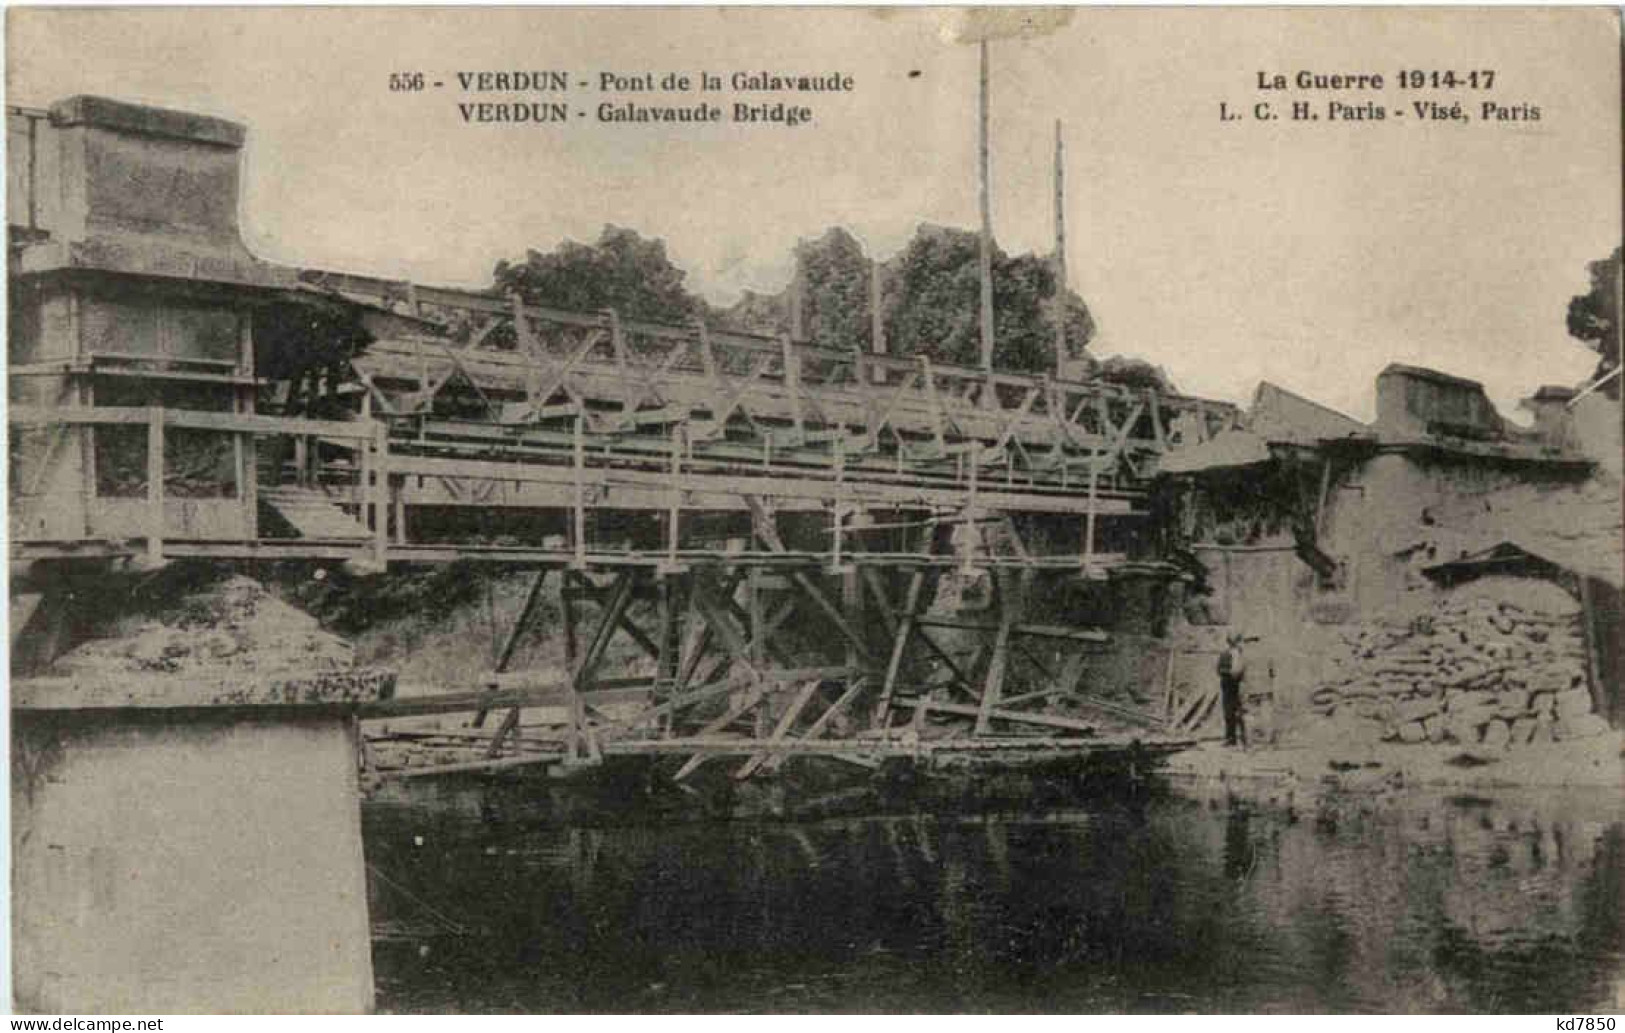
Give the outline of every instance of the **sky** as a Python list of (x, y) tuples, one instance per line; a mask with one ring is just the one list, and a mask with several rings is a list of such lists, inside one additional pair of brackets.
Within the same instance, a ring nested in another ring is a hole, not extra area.
[[(1425, 365), (1481, 380), (1504, 413), (1539, 384), (1583, 381), (1596, 357), (1565, 333), (1567, 299), (1588, 287), (1586, 267), (1621, 241), (1621, 103), (1618, 13), (1604, 9), (1131, 9), (1033, 12), (1030, 29), (991, 42), (992, 206), (996, 240), (1009, 253), (1053, 249), (1053, 124), (1065, 127), (1068, 278), (1101, 324), (1095, 354), (1131, 354), (1165, 367), (1184, 392), (1243, 402), (1266, 379), (1364, 419), (1374, 414), (1374, 375), (1391, 361)], [(844, 225), (881, 259), (901, 248), (920, 223), (977, 226), (976, 24), (955, 11), (922, 8), (450, 9), (9, 9), (7, 99), (39, 107), (75, 93), (94, 93), (228, 117), (249, 127), (241, 216), (246, 244), (265, 260), (444, 284), (484, 287), (497, 260), (596, 237), (607, 222), (661, 238), (693, 288), (718, 304), (785, 286), (795, 240)], [(457, 104), (515, 98), (462, 94), (457, 71), (564, 70), (573, 84), (563, 100), (588, 114), (566, 126), (465, 125)], [(704, 71), (852, 75), (851, 93), (814, 95), (599, 95), (598, 75)], [(793, 101), (815, 109), (811, 125), (624, 126), (596, 122), (599, 101), (667, 104)], [(1383, 91), (1260, 91), (1258, 74), (1383, 74)], [(1494, 70), (1492, 90), (1398, 90), (1399, 70)], [(1398, 119), (1332, 123), (1323, 112), (1331, 99), (1406, 110)], [(1417, 119), (1410, 103), (1463, 100), (1475, 119), (1465, 124)], [(1539, 122), (1495, 123), (1477, 120), (1482, 101), (1539, 106)], [(389, 74), (417, 70), (445, 88), (392, 93)], [(1289, 120), (1291, 101), (1311, 102), (1319, 122)], [(1254, 119), (1257, 102), (1271, 102), (1280, 119)], [(1241, 119), (1220, 121), (1220, 102)]]

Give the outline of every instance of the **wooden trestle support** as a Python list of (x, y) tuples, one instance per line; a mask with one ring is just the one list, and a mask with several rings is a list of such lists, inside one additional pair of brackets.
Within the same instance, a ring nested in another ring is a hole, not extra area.
[[(542, 763), (595, 763), (607, 755), (686, 755), (673, 776), (682, 780), (712, 758), (732, 758), (734, 779), (776, 772), (795, 757), (813, 754), (871, 768), (884, 756), (953, 752), (1111, 748), (1123, 744), (1077, 711), (1090, 711), (1152, 743), (1165, 736), (1163, 718), (1090, 696), (1079, 687), (1089, 650), (1109, 637), (1102, 631), (1028, 623), (1022, 619), (1026, 595), (1058, 574), (1008, 567), (995, 569), (983, 619), (931, 614), (925, 610), (943, 578), (962, 578), (962, 571), (922, 563), (866, 562), (868, 553), (855, 552), (841, 569), (807, 563), (713, 562), (679, 568), (541, 568), (532, 573), (524, 604), (502, 637), (496, 665), (478, 694), (405, 698), (369, 707), (373, 717), (478, 709), (467, 733), (406, 732), (404, 738), (463, 747), (464, 758), (395, 771), (406, 776), (495, 769)], [(538, 620), (549, 578), (560, 590), (566, 673), (509, 669), (522, 637), (548, 633)], [(784, 548), (769, 514), (762, 512), (755, 522), (755, 536), (770, 552)], [(1008, 694), (1017, 667), (1032, 688)], [(1072, 713), (1056, 713), (1045, 704), (1064, 699)]]
[[(714, 756), (732, 757), (737, 779), (772, 772), (810, 752), (869, 767), (888, 754), (1110, 747), (1124, 738), (1100, 733), (1102, 720), (1153, 742), (1164, 732), (1163, 718), (1091, 696), (1080, 688), (1089, 650), (1107, 641), (1106, 632), (1029, 622), (1026, 599), (1080, 578), (1103, 581), (1129, 559), (1100, 543), (1105, 523), (1144, 520), (1142, 483), (1171, 441), (1204, 439), (1230, 417), (1224, 406), (1149, 392), (979, 372), (732, 334), (633, 323), (424, 291), (409, 306), (465, 328), (462, 344), (426, 338), (376, 342), (352, 363), (372, 414), (386, 421), (392, 519), (380, 505), (372, 527), (392, 529), (381, 560), (438, 549), (408, 542), (403, 510), (463, 503), (556, 513), (548, 549), (487, 546), (493, 558), (538, 564), (520, 612), (503, 637), (473, 724), (480, 756), (402, 771), (407, 775), (641, 754), (686, 755), (675, 776), (685, 778)], [(522, 637), (535, 634), (549, 577), (560, 596), (567, 677), (508, 670)], [(976, 574), (989, 584), (988, 605), (976, 620), (928, 612), (946, 577), (957, 586)], [(420, 713), (425, 705), (403, 698), (388, 713)], [(611, 524), (614, 542), (593, 534)]]

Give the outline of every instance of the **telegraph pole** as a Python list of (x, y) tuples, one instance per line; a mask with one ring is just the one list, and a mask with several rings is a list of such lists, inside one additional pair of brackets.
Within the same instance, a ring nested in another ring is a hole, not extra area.
[[(876, 259), (870, 258), (870, 281), (871, 349), (874, 355), (885, 355), (887, 350), (881, 302), (882, 296), (881, 269), (880, 262)], [(874, 370), (872, 380), (878, 384), (886, 383), (885, 371), (877, 366)]]
[(993, 289), (992, 280), (992, 226), (990, 202), (989, 105), (989, 55), (987, 39), (980, 41), (979, 148), (981, 234), (980, 245), (980, 333), (982, 366), (985, 371), (991, 372), (993, 367), (994, 337)]
[(1054, 171), (1055, 193), (1054, 221), (1055, 231), (1055, 251), (1054, 255), (1055, 277), (1054, 312), (1056, 339), (1055, 373), (1058, 378), (1061, 374), (1067, 357), (1065, 324), (1067, 311), (1067, 285), (1064, 186), (1064, 150), (1061, 121), (1057, 119), (1055, 125), (1055, 164)]

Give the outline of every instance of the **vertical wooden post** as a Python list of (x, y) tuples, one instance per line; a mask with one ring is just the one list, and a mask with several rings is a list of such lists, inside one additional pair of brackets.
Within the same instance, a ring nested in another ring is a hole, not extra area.
[(1147, 396), (1149, 404), (1150, 420), (1155, 444), (1159, 457), (1167, 451), (1167, 433), (1164, 426), (1164, 420), (1157, 390), (1152, 389), (1147, 391)]
[[(530, 328), (526, 320), (522, 298), (517, 291), (509, 294), (510, 306), (510, 314), (513, 325), (516, 346), (522, 355), (533, 355), (533, 351), (530, 346)], [(425, 368), (425, 382), (427, 379), (427, 373)]]
[(586, 550), (585, 472), (584, 417), (578, 413), (573, 422), (573, 473), (574, 477), (573, 520), (573, 537), (574, 569), (586, 570)]
[[(165, 450), (164, 411), (160, 405), (148, 408), (148, 425), (147, 446), (148, 534), (146, 546), (147, 559), (153, 563), (161, 563), (163, 559), (163, 537), (165, 526), (165, 494), (164, 490)], [(94, 493), (95, 486), (93, 481), (90, 489)]]
[[(258, 451), (257, 440), (253, 434), (244, 432), (233, 435), (239, 498), (242, 505), (245, 536), (250, 539), (258, 539), (257, 506)], [(239, 375), (253, 378), (256, 363), (251, 315), (239, 314)], [(233, 409), (240, 414), (253, 414), (255, 407), (255, 388), (251, 383), (233, 385)]]
[(394, 540), (397, 545), (406, 545), (408, 541), (406, 506), (404, 498), (404, 492), (405, 486), (404, 477), (399, 481), (393, 481), (390, 486), (390, 492), (394, 517)]
[(1573, 574), (1578, 584), (1581, 606), (1582, 645), (1586, 662), (1585, 671), (1594, 712), (1612, 721), (1616, 719), (1617, 700), (1610, 698), (1609, 687), (1602, 678), (1600, 653), (1603, 647), (1598, 634), (1598, 627), (1596, 597), (1590, 578), (1583, 574)]
[(746, 600), (748, 619), (748, 656), (751, 664), (759, 670), (763, 667), (766, 658), (765, 625), (762, 602), (762, 591), (760, 583), (760, 569), (753, 565), (746, 572)]
[[(804, 306), (804, 279), (799, 253), (795, 257), (796, 264), (792, 274), (789, 303), (790, 307), (790, 325), (789, 336), (798, 341), (806, 339), (806, 332)], [(800, 249), (800, 241), (798, 241), (798, 252)]]
[[(80, 488), (77, 503), (80, 508), (78, 516), (85, 538), (93, 537), (96, 532), (93, 512), (97, 493), (97, 470), (94, 425), (84, 424), (69, 432), (79, 451)], [(76, 359), (83, 359), (87, 350), (82, 326), (81, 297), (79, 290), (70, 290), (67, 297), (67, 332), (73, 355)], [(77, 407), (86, 408), (95, 405), (94, 378), (87, 376), (71, 377)]]
[[(841, 571), (842, 585), (841, 606), (847, 622), (861, 633), (867, 628), (863, 618), (863, 599), (858, 569), (855, 565), (851, 565)], [(856, 644), (849, 640), (846, 643), (844, 662), (849, 672), (849, 680), (861, 677), (864, 672), (860, 670), (862, 660), (856, 648)]]
[(884, 677), (881, 695), (876, 714), (876, 725), (883, 730), (887, 726), (891, 704), (902, 662), (914, 631), (916, 617), (925, 577), (924, 567), (913, 572), (907, 591), (902, 618), (895, 636), (892, 650)]
[(617, 311), (612, 308), (608, 312), (610, 327), (612, 348), (618, 374), (618, 385), (621, 393), (620, 402), (623, 417), (630, 423), (630, 415), (634, 407), (634, 391), (639, 389), (634, 384), (630, 369), (631, 361), (625, 341), (622, 325)]
[(673, 569), (677, 566), (681, 529), (681, 512), (682, 494), (681, 483), (682, 461), (682, 428), (679, 424), (672, 429), (671, 437), (669, 504), (667, 518), (667, 567)]
[(989, 663), (974, 731), (978, 735), (986, 734), (990, 730), (991, 712), (996, 706), (1000, 698), (1007, 665), (1009, 641), (1017, 607), (1007, 579), (1005, 584), (998, 584), (1000, 618)]
[(389, 536), (388, 532), (389, 514), (388, 488), (390, 479), (388, 455), (388, 424), (381, 420), (374, 422), (372, 441), (361, 443), (363, 448), (371, 448), (375, 453), (372, 465), (371, 504), (374, 519), (373, 536), (374, 560), (380, 569), (387, 566)]
[[(746, 573), (746, 586), (748, 626), (747, 655), (752, 668), (757, 671), (763, 670), (767, 661), (766, 640), (767, 625), (764, 616), (759, 566), (751, 565)], [(766, 735), (768, 718), (768, 705), (755, 708), (754, 717), (754, 734), (758, 739)]]
[[(965, 514), (967, 519), (967, 529), (976, 533), (978, 526), (976, 522), (981, 516), (978, 506), (979, 484), (979, 459), (972, 451), (963, 455), (964, 461), (968, 463), (968, 479)], [(966, 552), (966, 562), (969, 566), (970, 553)], [(973, 543), (975, 539), (974, 533), (970, 538)]]
[(38, 205), (37, 201), (38, 187), (38, 125), (40, 118), (31, 115), (27, 117), (28, 137), (27, 178), (26, 183), (28, 228), (33, 229), (38, 228)]
[(564, 629), (565, 666), (570, 673), (570, 714), (567, 735), (567, 755), (573, 759), (579, 755), (580, 740), (579, 699), (576, 675), (578, 670), (577, 609), (574, 595), (567, 580), (560, 594)]
[(791, 337), (787, 335), (781, 340), (784, 383), (792, 405), (792, 418), (797, 445), (805, 441), (805, 432), (799, 356), (793, 347)]
[(677, 574), (668, 572), (658, 575), (659, 617), (657, 640), (659, 652), (656, 675), (657, 682), (669, 683), (675, 680), (678, 661), (677, 641), (676, 586)]
[(1088, 492), (1088, 506), (1085, 521), (1083, 564), (1086, 570), (1093, 565), (1096, 531), (1097, 492), (1100, 457), (1102, 453), (1098, 450), (1092, 450), (1090, 457), (1090, 466)]
[(843, 523), (844, 512), (841, 503), (835, 503), (832, 508), (832, 523), (831, 527), (832, 549), (830, 567), (831, 571), (840, 571), (843, 565), (843, 548), (844, 544)]
[[(540, 603), (542, 589), (546, 579), (547, 570), (543, 568), (535, 573), (520, 611), (505, 637), (494, 660), (493, 671), (499, 674), (507, 671), (526, 629), (533, 622)], [(485, 752), (487, 757), (496, 757), (506, 735), (518, 727), (522, 708), (516, 704), (509, 711)], [(482, 726), (488, 711), (482, 707), (475, 714), (470, 726), (477, 728)], [(490, 690), (497, 691), (497, 685), (494, 680)]]

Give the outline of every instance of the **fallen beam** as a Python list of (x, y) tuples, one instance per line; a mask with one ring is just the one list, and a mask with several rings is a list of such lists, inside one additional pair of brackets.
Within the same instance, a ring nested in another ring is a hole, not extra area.
[[(1095, 726), (1086, 722), (1050, 715), (1028, 713), (999, 708), (989, 708), (985, 713), (989, 719), (1066, 729), (1089, 735), (1094, 735)], [(893, 707), (911, 708), (918, 711), (935, 712), (977, 718), (985, 711), (980, 706), (921, 700), (893, 700)]]
[[(1015, 635), (1103, 643), (1110, 640), (1110, 634), (1100, 630), (1052, 625), (1018, 623), (1011, 626), (1010, 632)], [(917, 623), (929, 627), (958, 630), (998, 633), (1000, 629), (999, 623), (969, 621), (928, 615), (917, 618)]]

